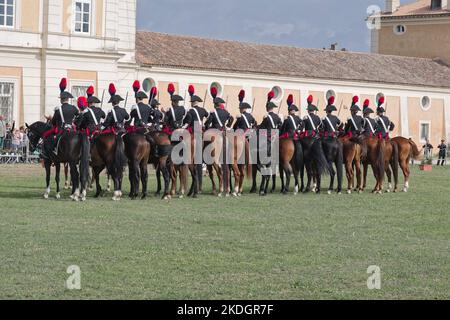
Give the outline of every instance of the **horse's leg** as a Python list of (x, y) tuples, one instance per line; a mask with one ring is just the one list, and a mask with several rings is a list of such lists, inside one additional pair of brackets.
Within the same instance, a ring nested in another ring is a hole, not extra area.
[(392, 189), (392, 172), (389, 164), (388, 164), (385, 169), (386, 174), (388, 179), (388, 188), (386, 190), (387, 193), (390, 193)]
[(285, 164), (283, 162), (279, 167), (279, 172), (281, 184), (281, 193), (286, 193), (286, 187), (284, 177), (285, 168)]
[(104, 166), (96, 166), (98, 167), (93, 167), (93, 176), (95, 180), (96, 186), (96, 191), (95, 198), (97, 198), (101, 196), (102, 194), (102, 190), (100, 182), (100, 174), (104, 168)]
[(50, 186), (51, 168), (51, 162), (50, 162), (47, 160), (45, 160), (44, 164), (46, 172), (46, 188), (43, 196), (45, 200), (49, 198), (50, 190)]
[(143, 200), (147, 198), (148, 192), (148, 159), (144, 159), (140, 164), (140, 171), (142, 187), (142, 192), (141, 199)]
[(155, 196), (158, 197), (160, 196), (162, 187), (161, 182), (161, 172), (162, 174), (159, 164), (156, 168), (156, 175), (157, 185), (157, 189), (155, 193)]
[(257, 191), (257, 178), (258, 166), (255, 164), (253, 164), (252, 167), (252, 187), (250, 191), (250, 193), (256, 193)]
[(175, 196), (176, 195), (177, 183), (177, 166), (172, 164), (170, 172), (171, 174), (171, 182), (172, 182), (170, 194), (171, 196)]
[(187, 186), (188, 168), (188, 166), (183, 164), (183, 165), (180, 166), (180, 198), (184, 198), (185, 194), (186, 194)]
[(245, 177), (245, 170), (246, 166), (244, 165), (239, 165), (239, 168), (240, 176), (238, 196), (241, 196), (243, 192), (243, 188)]
[(403, 192), (408, 192), (409, 186), (409, 178), (410, 174), (409, 165), (409, 159), (403, 160), (403, 158), (400, 162), (400, 166), (402, 170), (404, 177), (404, 185)]
[[(333, 192), (334, 184), (334, 180), (336, 175), (336, 171), (334, 170), (333, 163), (332, 161), (328, 161), (329, 167), (331, 168), (330, 173), (330, 183), (328, 191), (328, 194), (331, 194)], [(318, 174), (317, 176), (319, 176)], [(319, 190), (319, 187), (318, 188)]]
[(303, 191), (303, 193), (309, 193), (311, 191), (311, 187), (312, 173), (312, 167), (310, 162), (309, 161), (305, 163), (305, 166), (307, 174), (307, 181), (306, 186)]
[(140, 184), (141, 174), (139, 164), (137, 161), (133, 161), (133, 169), (134, 173), (133, 177), (134, 183), (134, 191), (132, 195), (129, 197), (133, 200), (135, 199), (139, 196)]
[(60, 193), (60, 177), (61, 165), (62, 164), (58, 163), (55, 165), (56, 173), (55, 177), (56, 187), (56, 199), (60, 199), (61, 198)]
[[(232, 168), (234, 175), (235, 180), (234, 185), (234, 191), (232, 195), (236, 197), (238, 196), (240, 188), (240, 182), (242, 178), (241, 175), (241, 173), (237, 164), (235, 162), (232, 166)], [(231, 187), (231, 182), (230, 185)]]
[(167, 159), (163, 159), (165, 158), (161, 159), (160, 160), (159, 167), (163, 177), (164, 181), (164, 194), (162, 198), (164, 200), (168, 200), (170, 197), (169, 188), (170, 190), (170, 177), (171, 179), (170, 168), (173, 166), (167, 164)]
[(70, 188), (69, 173), (69, 166), (66, 162), (64, 165), (64, 169), (65, 181), (64, 189), (68, 190)]
[(198, 185), (197, 188), (197, 193), (200, 194), (202, 193), (203, 183), (203, 165), (201, 164), (196, 164), (195, 167), (196, 168), (197, 180)]
[(272, 177), (272, 184), (271, 193), (275, 192), (276, 186), (276, 178), (277, 178), (276, 174), (273, 174)]
[(362, 181), (361, 162), (359, 159), (356, 159), (355, 162), (355, 171), (357, 184), (357, 188), (354, 190), (358, 189), (357, 190), (360, 194), (363, 190)]
[(214, 166), (216, 173), (218, 177), (219, 183), (219, 191), (218, 196), (221, 197), (223, 196), (224, 190), (224, 184), (223, 173), (220, 165), (216, 164), (214, 164)]
[(363, 168), (362, 185), (362, 191), (363, 193), (367, 186), (368, 165), (369, 166), (368, 162), (364, 162), (363, 164)]
[(212, 184), (212, 191), (213, 195), (217, 195), (217, 190), (215, 180), (214, 181), (213, 167), (212, 165), (208, 165), (207, 168), (208, 174)]
[(353, 162), (350, 162), (349, 159), (346, 159), (345, 163), (345, 167), (348, 184), (347, 194), (351, 194), (353, 189), (354, 183), (354, 175), (353, 166)]
[(337, 183), (338, 181), (337, 189), (337, 193), (340, 194), (342, 193), (343, 175), (343, 167), (344, 167), (343, 163), (343, 159), (342, 152), (339, 152), (336, 159), (335, 164), (337, 171)]
[(106, 191), (109, 192), (111, 191), (112, 182), (113, 182), (111, 178), (111, 176), (108, 172), (107, 174), (107, 187)]
[(291, 167), (290, 163), (286, 163), (284, 169), (285, 174), (286, 172), (286, 180), (285, 191), (283, 193), (287, 194), (289, 192), (290, 188), (290, 182), (291, 176), (293, 172), (292, 165)]
[(77, 167), (78, 166), (74, 163), (71, 163), (69, 164), (70, 168), (71, 178), (72, 183), (72, 187), (73, 191), (72, 198), (74, 201), (79, 201), (80, 199), (79, 179), (79, 173)]

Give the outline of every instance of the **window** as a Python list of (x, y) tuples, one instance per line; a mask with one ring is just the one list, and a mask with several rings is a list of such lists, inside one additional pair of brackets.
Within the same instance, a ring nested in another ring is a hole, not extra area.
[(404, 35), (402, 34), (406, 33), (406, 26), (404, 25), (397, 25), (395, 26), (394, 27), (394, 33), (398, 35)]
[(75, 11), (74, 20), (74, 32), (77, 33), (89, 34), (90, 32), (91, 15), (92, 11), (91, 0), (78, 0), (76, 1), (75, 2), (75, 8), (74, 13)]
[(86, 96), (87, 95), (86, 92), (90, 85), (73, 85), (72, 88), (71, 92), (74, 98), (77, 99), (82, 96)]
[(272, 88), (273, 93), (274, 91), (274, 96), (273, 100), (278, 103), (279, 102), (282, 100), (284, 93), (282, 88), (278, 86), (276, 86)]
[(14, 27), (14, 19), (15, 11), (14, 13), (15, 5), (15, 0), (0, 0), (0, 27)]
[(427, 139), (428, 141), (430, 137), (430, 129), (431, 125), (430, 122), (420, 122), (420, 139), (421, 143), (426, 143)]
[(432, 0), (431, 3), (431, 10), (440, 10), (442, 7), (442, 0)]
[(326, 101), (328, 101), (331, 96), (336, 97), (336, 94), (334, 90), (328, 90), (326, 94)]
[(210, 89), (214, 87), (216, 88), (218, 93), (217, 96), (220, 97), (222, 96), (223, 92), (223, 88), (221, 84), (217, 82), (213, 82), (210, 87)]
[(150, 78), (146, 78), (143, 82), (142, 85), (143, 91), (146, 92), (150, 92), (150, 91), (152, 87), (156, 87), (156, 81), (154, 79)]
[(421, 106), (424, 111), (428, 111), (426, 110), (430, 109), (431, 105), (431, 101), (429, 97), (428, 96), (424, 96), (423, 98), (422, 96), (421, 102)]
[(7, 123), (12, 123), (13, 119), (14, 97), (14, 83), (8, 82), (0, 82), (0, 115), (4, 116), (6, 124)]

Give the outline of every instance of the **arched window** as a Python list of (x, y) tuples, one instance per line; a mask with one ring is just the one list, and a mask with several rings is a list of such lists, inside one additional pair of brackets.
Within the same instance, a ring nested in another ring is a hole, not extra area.
[(394, 28), (394, 33), (397, 35), (402, 35), (406, 33), (406, 26), (404, 25), (396, 25), (392, 28)]
[(144, 92), (150, 92), (151, 88), (156, 86), (156, 81), (154, 79), (150, 78), (146, 78), (142, 83), (142, 87)]
[(284, 92), (282, 88), (278, 86), (276, 86), (272, 88), (273, 93), (274, 91), (274, 96), (273, 101), (277, 103), (279, 103), (282, 99), (284, 95)]
[(330, 91), (329, 89), (326, 93), (326, 100), (327, 102), (329, 98), (333, 96), (336, 97), (336, 93), (335, 91), (330, 89)]
[(218, 82), (214, 82), (212, 83), (211, 83), (210, 87), (210, 91), (211, 93), (211, 88), (216, 88), (218, 93), (218, 97), (221, 97), (223, 94), (223, 86)]
[(424, 96), (423, 98), (422, 96), (421, 102), (421, 106), (424, 111), (425, 109), (425, 111), (430, 109), (431, 105), (431, 101), (429, 97), (428, 96)]

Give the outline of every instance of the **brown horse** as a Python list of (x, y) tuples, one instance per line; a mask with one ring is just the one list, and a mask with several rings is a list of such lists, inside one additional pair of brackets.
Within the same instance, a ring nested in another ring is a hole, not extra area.
[[(281, 138), (279, 146), (280, 152), (279, 154), (280, 158), (279, 171), (280, 169), (280, 177), (282, 185), (281, 192), (285, 194), (289, 193), (290, 189), (290, 180), (292, 174), (295, 180), (294, 193), (295, 194), (304, 189), (303, 182), (304, 165), (303, 152), (302, 148), (301, 143), (297, 143), (291, 138)], [(302, 175), (301, 179), (302, 183), (302, 186), (300, 186), (299, 179), (299, 173), (303, 174)], [(286, 184), (284, 179), (286, 174)]]
[(364, 191), (367, 184), (367, 180), (368, 166), (371, 165), (376, 181), (376, 185), (372, 192), (381, 194), (382, 192), (384, 175), (385, 171), (385, 140), (380, 140), (375, 137), (365, 136), (363, 140), (364, 147), (367, 148), (367, 153), (366, 157), (362, 159), (363, 161), (364, 174), (363, 175), (363, 184), (362, 191)]
[(129, 133), (124, 136), (125, 148), (125, 153), (128, 159), (129, 173), (129, 178), (131, 187), (129, 197), (133, 200), (137, 198), (139, 194), (140, 181), (142, 184), (142, 192), (141, 199), (145, 199), (147, 196), (148, 170), (148, 165), (150, 156), (151, 148), (150, 144), (144, 134), (136, 132), (137, 133)]
[[(347, 178), (348, 182), (348, 186), (347, 193), (351, 194), (353, 190), (361, 193), (363, 189), (361, 164), (361, 160), (363, 157), (363, 148), (360, 142), (355, 138), (350, 137), (347, 135), (339, 138), (343, 145), (343, 155)], [(356, 177), (356, 188), (355, 185), (355, 175)]]
[[(223, 144), (223, 136), (218, 134), (216, 130), (207, 130), (204, 134), (204, 151), (211, 156), (212, 163), (207, 163), (207, 171), (212, 184), (212, 193), (217, 196), (222, 197), (224, 192), (223, 169), (220, 163), (220, 159), (222, 154)], [(217, 186), (215, 180), (213, 171), (215, 171), (219, 181), (219, 193), (217, 190)], [(200, 189), (203, 187), (201, 185)]]
[[(189, 169), (187, 164), (183, 162), (181, 163), (173, 162), (174, 159), (172, 159), (171, 172), (170, 170), (172, 184), (170, 194), (171, 196), (175, 196), (177, 193), (177, 179), (179, 176), (180, 182), (180, 188), (178, 192), (180, 199), (184, 197), (186, 193), (188, 180), (188, 171)], [(190, 143), (189, 141), (179, 141), (181, 142), (172, 143), (172, 147), (175, 148), (182, 147), (188, 150)], [(173, 134), (178, 133), (182, 136), (184, 129), (176, 129)], [(181, 158), (182, 156), (180, 153), (179, 157)]]
[[(389, 139), (385, 141), (385, 152), (384, 150), (385, 158), (385, 172), (388, 178), (388, 188), (385, 192), (392, 192), (390, 191), (397, 192), (398, 190), (398, 173), (399, 161), (398, 144), (391, 142), (393, 141)], [(392, 185), (392, 172), (394, 179), (394, 188)]]
[[(235, 185), (232, 194), (234, 196), (241, 196), (243, 192), (243, 188), (246, 172), (246, 168), (252, 168), (248, 165), (249, 163), (249, 144), (247, 140), (243, 131), (241, 132), (238, 131), (234, 134), (228, 135), (227, 137), (229, 148), (231, 152), (231, 163), (229, 166), (230, 170), (233, 172)], [(231, 193), (231, 183), (228, 183), (228, 187), (227, 194)]]
[(407, 139), (403, 137), (397, 137), (390, 140), (397, 145), (398, 149), (398, 157), (400, 168), (402, 169), (404, 177), (404, 185), (403, 192), (408, 192), (409, 186), (410, 171), (409, 164), (412, 159), (417, 160), (420, 154), (420, 152), (417, 146), (411, 139)]

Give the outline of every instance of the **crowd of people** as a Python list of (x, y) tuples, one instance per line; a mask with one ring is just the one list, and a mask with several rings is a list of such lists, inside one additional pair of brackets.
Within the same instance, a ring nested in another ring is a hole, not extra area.
[(5, 121), (4, 116), (0, 115), (0, 154), (2, 157), (0, 160), (2, 162), (7, 162), (9, 161), (8, 157), (15, 157), (14, 162), (22, 162), (26, 161), (27, 150), (28, 146), (28, 139), (25, 127), (21, 126), (17, 129), (15, 121), (11, 124)]

